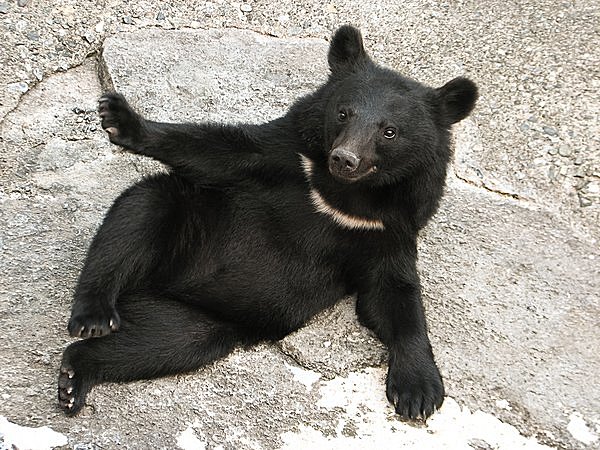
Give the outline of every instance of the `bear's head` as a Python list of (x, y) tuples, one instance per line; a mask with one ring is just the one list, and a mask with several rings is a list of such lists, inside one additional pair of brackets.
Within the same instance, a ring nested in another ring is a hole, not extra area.
[(308, 113), (305, 117), (312, 115), (306, 123), (304, 134), (312, 147), (307, 154), (313, 162), (327, 170), (335, 182), (343, 184), (382, 186), (395, 184), (423, 170), (439, 172), (440, 177), (444, 176), (451, 153), (449, 142), (449, 127), (464, 118), (473, 110), (478, 95), (476, 84), (465, 78), (456, 78), (436, 90), (374, 63), (365, 51), (360, 31), (350, 26), (343, 26), (333, 35), (327, 59), (331, 70), (328, 82), (312, 96)]

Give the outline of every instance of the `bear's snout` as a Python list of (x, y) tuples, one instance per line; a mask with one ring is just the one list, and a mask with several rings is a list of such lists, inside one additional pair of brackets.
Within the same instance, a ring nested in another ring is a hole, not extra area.
[(353, 152), (343, 148), (336, 148), (331, 153), (329, 157), (329, 169), (332, 174), (343, 178), (352, 177), (359, 167), (360, 166), (361, 158)]

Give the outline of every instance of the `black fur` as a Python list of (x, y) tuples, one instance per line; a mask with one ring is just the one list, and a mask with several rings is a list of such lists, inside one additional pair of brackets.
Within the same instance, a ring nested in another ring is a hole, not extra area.
[(152, 176), (127, 189), (113, 204), (93, 241), (77, 285), (69, 328), (70, 335), (84, 338), (65, 349), (59, 377), (59, 403), (68, 415), (79, 412), (91, 387), (102, 382), (135, 380), (194, 370), (230, 352), (235, 346), (282, 338), (348, 293), (357, 293), (357, 315), (390, 349), (387, 395), (398, 413), (407, 418), (428, 417), (443, 403), (444, 389), (429, 343), (416, 266), (418, 233), (435, 211), (443, 191), (447, 164), (451, 156), (448, 126), (468, 115), (475, 103), (478, 91), (472, 82), (460, 77), (435, 90), (377, 65), (366, 55), (359, 30), (345, 25), (334, 34), (329, 54), (330, 78), (320, 89), (296, 102), (285, 116), (263, 125), (171, 124), (148, 121), (134, 112), (120, 94), (106, 94), (100, 101), (100, 116), (111, 141), (135, 153), (155, 158), (171, 167), (170, 173)]

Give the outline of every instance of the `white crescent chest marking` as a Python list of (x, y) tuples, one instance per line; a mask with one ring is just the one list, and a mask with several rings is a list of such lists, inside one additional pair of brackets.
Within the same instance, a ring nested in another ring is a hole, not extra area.
[[(321, 195), (317, 190), (311, 187), (310, 195), (313, 205), (317, 211), (328, 216), (337, 224), (344, 228), (356, 230), (386, 230), (382, 221), (377, 219), (370, 219), (351, 215), (343, 212), (330, 205)], [(309, 183), (313, 170), (313, 161), (300, 153), (302, 167)]]

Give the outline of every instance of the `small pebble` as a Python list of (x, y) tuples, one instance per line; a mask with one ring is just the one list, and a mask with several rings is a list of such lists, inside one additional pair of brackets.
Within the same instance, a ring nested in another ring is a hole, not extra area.
[(19, 5), (17, 6), (23, 7), (28, 5), (30, 1), (31, 0), (18, 0), (17, 4)]
[(599, 184), (595, 182), (592, 182), (588, 184), (587, 189), (588, 193), (597, 194), (599, 194), (600, 192), (600, 184)]
[(558, 134), (557, 130), (551, 127), (545, 126), (543, 128), (544, 133), (550, 136), (557, 136)]
[(17, 92), (26, 93), (29, 89), (29, 85), (25, 82), (21, 81), (21, 82), (12, 83), (7, 85), (7, 89), (10, 91)]
[(563, 144), (559, 146), (558, 152), (560, 156), (567, 157), (571, 155), (572, 151), (570, 147), (567, 145)]
[(574, 162), (575, 165), (579, 165), (583, 164), (583, 158), (581, 156), (577, 156)]
[(133, 24), (133, 21), (131, 17), (129, 16), (125, 16), (122, 18), (122, 22), (125, 24)]
[(24, 20), (18, 20), (15, 25), (15, 29), (19, 32), (25, 32), (25, 31), (28, 27), (29, 24), (28, 21)]
[(592, 205), (592, 201), (589, 199), (580, 195), (579, 198), (580, 206), (583, 207), (587, 207)]
[(3, 14), (7, 14), (9, 9), (8, 4), (4, 3), (0, 3), (0, 13)]
[(165, 16), (163, 12), (161, 11), (159, 11), (156, 17), (156, 20), (165, 20)]
[(41, 69), (37, 68), (36, 68), (32, 70), (33, 74), (36, 78), (38, 81), (42, 81), (43, 77), (43, 72)]
[(88, 43), (93, 44), (96, 40), (96, 36), (93, 31), (86, 31), (83, 37)]
[(35, 31), (32, 31), (27, 33), (27, 38), (32, 41), (38, 41), (40, 37), (39, 33)]
[(577, 177), (585, 181), (586, 173), (586, 171), (584, 167), (582, 166), (577, 166), (577, 167), (573, 175), (575, 177)]
[(534, 150), (540, 146), (539, 141), (529, 141), (527, 144), (527, 145), (530, 149)]
[(252, 10), (252, 6), (249, 4), (245, 3), (240, 6), (240, 10), (243, 12), (251, 12)]
[(583, 174), (576, 173), (575, 175), (574, 173), (574, 177), (577, 178), (577, 181), (574, 186), (575, 190), (577, 190), (578, 191), (583, 189), (589, 183), (583, 178)]

